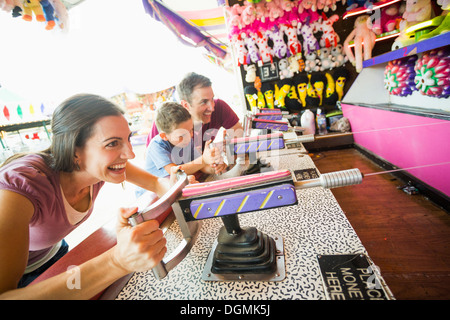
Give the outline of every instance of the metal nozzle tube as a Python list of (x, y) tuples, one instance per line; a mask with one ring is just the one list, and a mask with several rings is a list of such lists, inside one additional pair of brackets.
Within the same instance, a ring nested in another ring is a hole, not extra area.
[(313, 187), (333, 188), (353, 185), (362, 183), (363, 176), (359, 169), (354, 168), (356, 169), (352, 169), (334, 172), (322, 174), (319, 178), (315, 179), (305, 180), (294, 182), (296, 189), (310, 188)]

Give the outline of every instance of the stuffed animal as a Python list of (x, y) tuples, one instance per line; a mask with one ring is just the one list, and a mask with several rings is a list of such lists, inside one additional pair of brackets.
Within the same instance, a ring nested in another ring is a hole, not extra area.
[(320, 100), (314, 87), (311, 82), (311, 74), (308, 74), (308, 82), (306, 92), (307, 90), (306, 102), (307, 106), (315, 108), (319, 106)]
[(259, 51), (259, 54), (263, 63), (269, 63), (267, 62), (273, 63), (273, 51), (271, 47), (269, 46), (268, 42), (268, 38), (266, 34), (259, 31), (258, 30), (256, 40)]
[(21, 0), (0, 0), (0, 9), (7, 12), (11, 12), (13, 18), (18, 17), (22, 15), (23, 8), (23, 4)]
[(266, 9), (268, 13), (268, 17), (270, 21), (274, 21), (278, 18), (283, 16), (284, 15), (284, 11), (280, 6), (278, 2), (279, 1), (275, 1), (267, 2), (266, 0)]
[(54, 28), (55, 24), (54, 9), (52, 5), (50, 4), (49, 0), (41, 0), (40, 4), (41, 4), (47, 24), (45, 28), (48, 30), (50, 30)]
[(431, 19), (432, 15), (432, 9), (431, 0), (406, 0), (406, 7), (402, 17), (404, 19), (400, 23), (400, 30), (403, 31), (409, 27), (418, 23)]
[(322, 22), (318, 24), (318, 30), (323, 32), (323, 33), (319, 42), (320, 46), (323, 47), (334, 47), (338, 44), (340, 40), (339, 36), (335, 31), (333, 27), (333, 25), (337, 20), (338, 22), (339, 17), (336, 13), (330, 17), (326, 19), (325, 15), (324, 18)]
[(297, 29), (291, 25), (281, 25), (280, 30), (286, 35), (288, 40), (288, 44), (287, 45), (291, 55), (296, 56), (301, 56), (301, 45), (297, 37)]
[(243, 10), (243, 6), (242, 8), (239, 4), (235, 4), (231, 7), (227, 6), (225, 8), (228, 15), (228, 25), (230, 28), (233, 27), (237, 27), (238, 29), (242, 29), (243, 25), (241, 14)]
[(24, 0), (23, 3), (23, 16), (22, 18), (27, 21), (32, 21), (32, 17), (33, 13), (34, 13), (36, 20), (41, 22), (45, 21), (45, 17), (39, 0)]
[(343, 97), (344, 93), (345, 86), (348, 75), (348, 71), (343, 67), (339, 68), (334, 70), (333, 77), (335, 81), (335, 90), (337, 94), (337, 101), (341, 101)]
[[(362, 71), (362, 61), (370, 59), (372, 56), (372, 50), (374, 46), (376, 37), (375, 33), (371, 29), (371, 23), (369, 15), (361, 15), (356, 18), (354, 25), (354, 29), (348, 36), (344, 42), (344, 52), (348, 57), (350, 62), (355, 66), (358, 73)], [(354, 49), (355, 53), (354, 55), (350, 47), (350, 43), (353, 39), (354, 45)]]
[(291, 85), (290, 89), (285, 98), (285, 105), (289, 112), (292, 113), (298, 112), (301, 110), (302, 106), (297, 93), (295, 85)]
[(360, 7), (366, 7), (368, 8), (372, 3), (372, 1), (370, 0), (347, 0), (347, 11)]
[(318, 57), (320, 60), (320, 71), (328, 70), (333, 68), (336, 67), (336, 63), (333, 61), (330, 48), (322, 48), (316, 52), (318, 52)]
[(317, 57), (316, 53), (313, 51), (309, 53), (306, 53), (305, 56), (305, 71), (309, 73), (309, 72), (318, 71), (320, 70), (320, 61)]
[(64, 32), (68, 32), (69, 28), (69, 18), (67, 10), (65, 6), (62, 2), (61, 0), (49, 0), (50, 3), (54, 9), (54, 15), (57, 21), (58, 25), (63, 31)]
[(276, 57), (280, 59), (281, 59), (287, 56), (288, 51), (286, 43), (285, 43), (283, 38), (283, 34), (276, 25), (273, 28), (267, 31), (267, 34), (273, 42), (273, 52)]
[(274, 86), (273, 84), (269, 82), (266, 82), (261, 85), (261, 90), (264, 95), (267, 107), (273, 109), (274, 107)]
[(331, 74), (328, 72), (326, 72), (325, 75), (327, 82), (326, 81), (326, 86), (325, 93), (323, 99), (323, 103), (326, 105), (331, 105), (335, 106), (338, 97), (335, 88), (335, 81)]
[(255, 34), (251, 32), (248, 33), (250, 34), (247, 34), (243, 33), (244, 40), (247, 47), (248, 52), (247, 59), (247, 64), (252, 63), (257, 63), (261, 58), (259, 54), (259, 50), (256, 44), (257, 38)]
[(299, 23), (297, 27), (297, 33), (302, 35), (303, 39), (303, 49), (306, 55), (320, 48), (319, 44), (313, 33), (313, 29), (311, 25), (310, 25), (308, 21), (304, 22), (306, 23)]
[(246, 71), (245, 81), (249, 83), (254, 82), (256, 77), (256, 66), (253, 64), (247, 66)]
[(288, 93), (289, 93), (291, 84), (291, 80), (289, 79), (284, 79), (275, 84), (275, 106), (282, 108), (285, 108), (285, 98)]
[(288, 69), (294, 74), (299, 72), (300, 70), (300, 64), (297, 59), (293, 56), (287, 58), (289, 64)]
[(254, 86), (257, 91), (257, 104), (258, 108), (265, 108), (266, 106), (264, 95), (261, 91), (262, 83), (260, 77), (256, 76), (254, 82)]
[(249, 6), (244, 6), (242, 11), (241, 14), (241, 19), (244, 26), (244, 27), (250, 25), (255, 21), (256, 17), (256, 8), (251, 5), (247, 5)]
[(319, 99), (319, 106), (321, 106), (323, 102), (324, 93), (327, 83), (327, 79), (324, 74), (320, 73), (315, 73), (311, 75), (310, 81), (311, 85), (314, 89), (315, 93)]
[(291, 78), (295, 75), (294, 74), (288, 67), (289, 67), (289, 63), (287, 59), (285, 58), (282, 59), (281, 58), (278, 64), (279, 68), (279, 72), (280, 78), (281, 80), (287, 78)]
[(254, 86), (249, 85), (244, 88), (244, 92), (248, 105), (247, 109), (250, 110), (257, 106), (257, 99), (258, 99), (256, 87), (255, 89)]
[(335, 63), (335, 67), (339, 67), (343, 65), (348, 61), (348, 57), (344, 54), (342, 45), (340, 44), (339, 44), (336, 46), (331, 48), (331, 51), (332, 59)]
[(299, 99), (302, 105), (302, 107), (306, 107), (306, 103), (307, 89), (308, 79), (307, 75), (303, 74), (299, 74), (301, 75), (295, 77), (294, 80), (294, 85), (296, 86)]
[(381, 12), (380, 18), (377, 22), (377, 18), (373, 23), (373, 27), (372, 30), (378, 35), (383, 33), (392, 31), (396, 29), (399, 21), (401, 20), (400, 9), (400, 3), (395, 3), (387, 7), (382, 7)]
[(235, 47), (237, 63), (238, 67), (242, 65), (247, 65), (247, 59), (248, 51), (246, 47), (245, 46), (245, 42), (242, 38), (241, 35), (234, 35), (232, 39), (231, 40), (231, 44), (232, 42), (234, 49)]
[(317, 0), (303, 0), (299, 5), (299, 11), (301, 6), (303, 11), (303, 9), (309, 10), (309, 9), (315, 12), (317, 9)]

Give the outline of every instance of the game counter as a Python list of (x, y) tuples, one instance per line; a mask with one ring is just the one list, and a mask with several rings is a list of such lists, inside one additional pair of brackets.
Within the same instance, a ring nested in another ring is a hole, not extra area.
[[(358, 274), (358, 260), (372, 264), (367, 252), (330, 190), (320, 187), (296, 190), (299, 204), (237, 215), (241, 228), (254, 227), (282, 243), (281, 258), (285, 274), (281, 276), (282, 280), (268, 281), (245, 280), (250, 276), (243, 274), (240, 281), (207, 281), (208, 271), (204, 270), (212, 247), (217, 241), (219, 230), (223, 225), (222, 220), (216, 218), (204, 219), (197, 239), (187, 256), (162, 279), (156, 279), (152, 271), (134, 273), (118, 281), (104, 292), (100, 299), (131, 300), (135, 299), (164, 300), (198, 299), (217, 300), (233, 299), (242, 300), (275, 300), (280, 299), (294, 300), (363, 299), (394, 299), (391, 292), (374, 266), (368, 268), (369, 273)], [(301, 149), (279, 150), (284, 154), (280, 159), (280, 153), (266, 153), (263, 160), (277, 170), (290, 169), (298, 179), (310, 178), (320, 173), (309, 156), (301, 152)], [(165, 233), (169, 254), (183, 238), (176, 220)], [(356, 280), (370, 280), (375, 289), (356, 289)], [(354, 261), (356, 265), (345, 268), (349, 261)], [(340, 269), (343, 274), (339, 275), (334, 273)]]

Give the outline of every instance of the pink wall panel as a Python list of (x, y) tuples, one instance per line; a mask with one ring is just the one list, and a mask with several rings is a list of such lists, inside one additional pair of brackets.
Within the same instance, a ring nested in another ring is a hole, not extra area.
[(351, 105), (342, 104), (343, 115), (349, 119), (356, 143), (367, 149), (396, 166), (400, 168), (407, 168), (428, 165), (433, 165), (428, 167), (407, 170), (408, 173), (447, 195), (450, 196), (450, 121), (395, 112)]

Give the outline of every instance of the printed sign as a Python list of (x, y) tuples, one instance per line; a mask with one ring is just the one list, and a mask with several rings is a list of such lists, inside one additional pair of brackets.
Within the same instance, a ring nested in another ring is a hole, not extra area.
[(381, 284), (379, 279), (376, 274), (379, 270), (375, 270), (376, 266), (370, 264), (366, 256), (362, 254), (355, 254), (351, 255), (319, 255), (318, 259), (327, 296), (332, 300), (385, 300), (389, 299)]
[(279, 75), (277, 63), (272, 63), (274, 64), (268, 63), (265, 64), (259, 67), (260, 74), (261, 76), (261, 80), (262, 82), (266, 81), (277, 80), (279, 79)]

